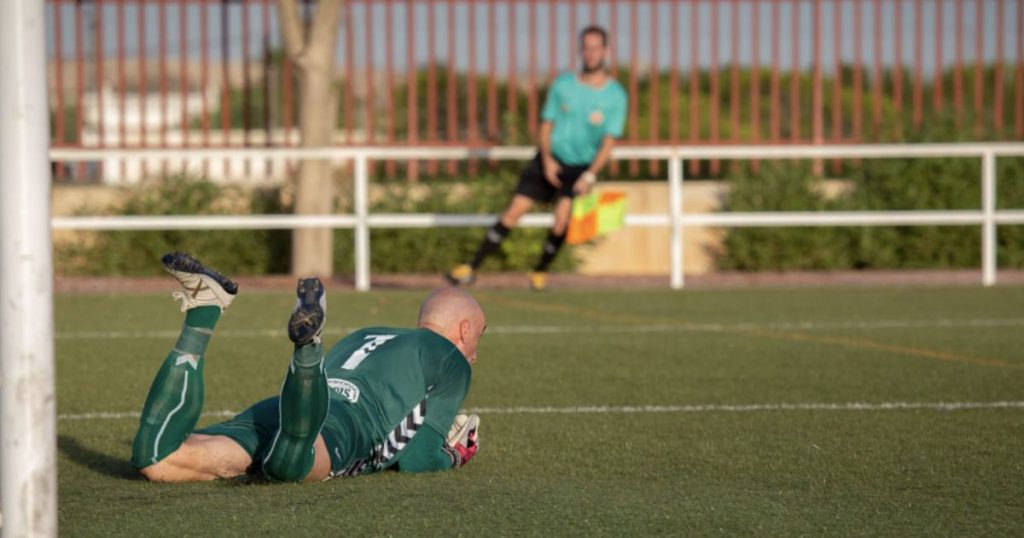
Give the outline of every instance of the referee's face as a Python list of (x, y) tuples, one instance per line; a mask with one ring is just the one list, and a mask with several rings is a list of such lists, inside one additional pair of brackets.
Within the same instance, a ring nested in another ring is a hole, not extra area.
[(591, 72), (599, 70), (603, 68), (607, 51), (607, 48), (601, 35), (596, 33), (587, 33), (582, 36), (581, 43), (581, 51), (583, 62), (583, 67), (586, 72)]

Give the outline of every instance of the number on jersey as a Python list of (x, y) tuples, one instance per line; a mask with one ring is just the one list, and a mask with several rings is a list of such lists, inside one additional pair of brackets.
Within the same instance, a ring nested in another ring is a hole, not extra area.
[(398, 335), (368, 335), (364, 338), (368, 341), (362, 346), (350, 355), (348, 359), (342, 364), (341, 368), (347, 370), (354, 370), (376, 349), (388, 341), (396, 337)]

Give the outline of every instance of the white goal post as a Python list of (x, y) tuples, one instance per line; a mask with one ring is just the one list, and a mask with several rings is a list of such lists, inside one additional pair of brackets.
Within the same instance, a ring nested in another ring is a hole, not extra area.
[(0, 21), (0, 417), (0, 489), (3, 537), (57, 536), (56, 426), (50, 216), (50, 167), (47, 151), (49, 140), (49, 110), (47, 102), (44, 0), (5, 0)]
[[(753, 145), (710, 147), (680, 146), (621, 146), (614, 149), (614, 158), (663, 160), (668, 162), (669, 199), (664, 213), (626, 215), (626, 225), (670, 228), (670, 285), (674, 290), (684, 287), (683, 235), (685, 227), (700, 226), (731, 227), (831, 226), (914, 226), (919, 225), (980, 226), (982, 236), (982, 283), (987, 286), (996, 284), (996, 228), (998, 224), (1024, 224), (1024, 210), (996, 210), (996, 157), (1024, 156), (1024, 143), (991, 142), (977, 143), (827, 145)], [(682, 200), (685, 161), (697, 159), (749, 160), (756, 159), (898, 158), (941, 158), (976, 158), (982, 161), (982, 196), (977, 210), (816, 212), (740, 212), (705, 214), (684, 214)], [(283, 229), (323, 227), (355, 229), (355, 281), (357, 290), (370, 290), (370, 228), (413, 228), (487, 226), (494, 221), (495, 215), (418, 213), (396, 214), (373, 214), (368, 208), (369, 161), (392, 160), (466, 159), (527, 160), (537, 151), (531, 147), (463, 147), (353, 146), (315, 148), (205, 149), (53, 149), (50, 153), (52, 160), (67, 162), (107, 159), (162, 159), (175, 160), (250, 159), (325, 160), (339, 163), (354, 162), (355, 213), (328, 215), (156, 216), (57, 217), (52, 220), (53, 229), (88, 230), (227, 229)], [(550, 215), (531, 214), (520, 224), (529, 227), (550, 226)]]

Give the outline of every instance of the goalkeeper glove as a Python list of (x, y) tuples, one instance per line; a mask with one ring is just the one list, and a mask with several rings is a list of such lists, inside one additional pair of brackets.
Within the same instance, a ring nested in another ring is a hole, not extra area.
[(453, 424), (447, 441), (449, 446), (446, 451), (451, 458), (454, 467), (460, 467), (466, 464), (479, 450), (478, 434), (479, 420), (478, 415), (458, 415)]

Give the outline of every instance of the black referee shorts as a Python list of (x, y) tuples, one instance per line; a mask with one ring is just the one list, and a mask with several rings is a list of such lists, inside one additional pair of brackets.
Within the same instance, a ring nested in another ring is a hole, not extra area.
[(537, 202), (550, 203), (559, 195), (572, 199), (575, 195), (573, 188), (580, 176), (588, 169), (590, 165), (567, 165), (559, 161), (561, 168), (559, 176), (562, 186), (557, 188), (547, 181), (544, 176), (541, 155), (539, 154), (522, 170), (515, 193), (526, 196)]

